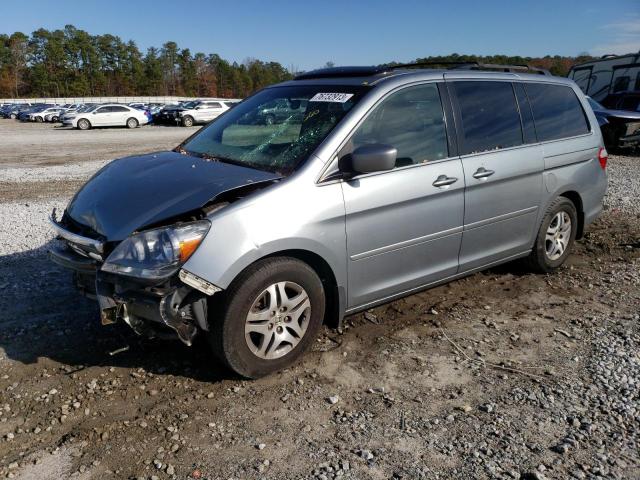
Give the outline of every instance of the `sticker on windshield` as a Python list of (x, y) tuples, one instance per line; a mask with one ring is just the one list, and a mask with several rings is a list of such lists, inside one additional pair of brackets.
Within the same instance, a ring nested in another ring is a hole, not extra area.
[(317, 93), (308, 101), (313, 102), (323, 102), (344, 103), (350, 99), (354, 95), (350, 93)]

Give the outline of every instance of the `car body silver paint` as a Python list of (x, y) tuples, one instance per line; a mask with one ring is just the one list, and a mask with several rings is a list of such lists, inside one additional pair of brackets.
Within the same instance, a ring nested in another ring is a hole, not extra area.
[[(375, 88), (348, 113), (298, 172), (273, 185), (210, 215), (212, 229), (184, 268), (222, 288), (227, 288), (240, 272), (260, 258), (288, 250), (308, 251), (324, 259), (332, 270), (339, 289), (344, 293), (339, 314), (352, 312), (528, 254), (534, 243), (537, 230), (548, 207), (558, 195), (576, 192), (581, 198), (585, 224), (592, 222), (601, 210), (607, 183), (606, 172), (600, 167), (597, 157), (602, 140), (597, 121), (583, 94), (571, 80), (537, 75), (467, 71), (414, 71), (371, 81)], [(568, 85), (575, 91), (591, 124), (590, 133), (575, 137), (450, 158), (373, 174), (357, 176), (353, 179), (324, 181), (327, 173), (336, 169), (338, 151), (372, 108), (393, 91), (429, 81), (450, 82), (460, 79), (538, 82)], [(433, 189), (430, 182), (441, 174), (457, 177), (460, 181), (445, 190)], [(331, 85), (362, 82), (362, 79), (295, 80), (295, 84)], [(472, 176), (481, 167), (497, 172), (483, 182)]]
[(314, 253), (323, 258), (331, 268), (339, 285), (346, 285), (347, 276), (345, 257), (344, 203), (340, 182), (318, 188), (315, 180), (324, 163), (313, 155), (301, 170), (282, 181), (216, 212), (209, 217), (212, 223), (212, 234), (207, 235), (200, 246), (183, 267), (187, 270), (225, 289), (243, 269), (260, 258), (283, 250), (302, 250)]

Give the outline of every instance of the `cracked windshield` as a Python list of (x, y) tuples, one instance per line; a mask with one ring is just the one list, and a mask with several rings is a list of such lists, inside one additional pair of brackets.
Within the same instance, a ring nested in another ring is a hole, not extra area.
[(181, 147), (187, 153), (206, 158), (284, 174), (290, 173), (309, 156), (327, 135), (366, 92), (368, 88), (358, 86), (350, 87), (327, 85), (323, 86), (297, 86), (266, 89), (232, 109)]

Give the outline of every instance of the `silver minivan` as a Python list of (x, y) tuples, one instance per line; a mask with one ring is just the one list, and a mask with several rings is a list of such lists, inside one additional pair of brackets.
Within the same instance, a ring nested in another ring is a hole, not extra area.
[[(322, 324), (340, 325), (344, 316), (523, 256), (534, 270), (549, 273), (565, 262), (574, 241), (600, 213), (607, 184), (606, 154), (596, 119), (585, 98), (573, 81), (548, 75), (459, 69), (443, 70), (379, 67), (343, 67), (310, 72), (257, 92), (170, 151), (118, 159), (105, 166), (79, 190), (61, 216), (54, 211), (50, 222), (61, 240), (49, 251), (53, 260), (73, 270), (77, 288), (98, 301), (102, 323), (125, 322), (137, 332), (152, 337), (171, 333), (190, 345), (198, 332), (207, 336), (217, 357), (239, 375), (254, 379), (288, 366), (312, 344)], [(289, 106), (292, 115), (270, 125), (241, 121), (276, 101)]]

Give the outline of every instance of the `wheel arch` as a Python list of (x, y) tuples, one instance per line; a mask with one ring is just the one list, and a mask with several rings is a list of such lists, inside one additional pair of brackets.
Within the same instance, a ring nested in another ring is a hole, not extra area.
[(329, 264), (323, 257), (316, 253), (308, 250), (300, 249), (290, 249), (272, 253), (262, 258), (285, 257), (290, 257), (295, 258), (309, 265), (318, 275), (322, 282), (325, 290), (326, 303), (324, 323), (337, 328), (341, 323), (343, 315), (341, 313), (344, 309), (344, 295), (340, 292), (345, 290), (338, 286), (336, 276), (333, 270)]
[(582, 238), (584, 231), (584, 221), (585, 217), (584, 213), (583, 202), (581, 195), (575, 190), (568, 190), (559, 194), (558, 197), (564, 197), (570, 200), (575, 206), (578, 217), (578, 223), (576, 235), (576, 239)]
[(80, 117), (82, 118), (77, 119), (75, 124), (77, 129), (78, 127), (79, 129), (79, 123), (83, 120), (87, 121), (89, 124), (89, 128), (92, 128), (93, 126), (93, 125), (89, 119), (85, 117)]
[(254, 258), (239, 271), (234, 275), (230, 283), (234, 281), (244, 272), (260, 261), (271, 258), (287, 257), (299, 260), (311, 267), (319, 277), (323, 284), (325, 290), (326, 302), (324, 323), (332, 327), (340, 327), (346, 307), (346, 291), (344, 286), (340, 285), (334, 270), (328, 261), (316, 252), (302, 248), (289, 248), (287, 249), (275, 250), (261, 256)]

